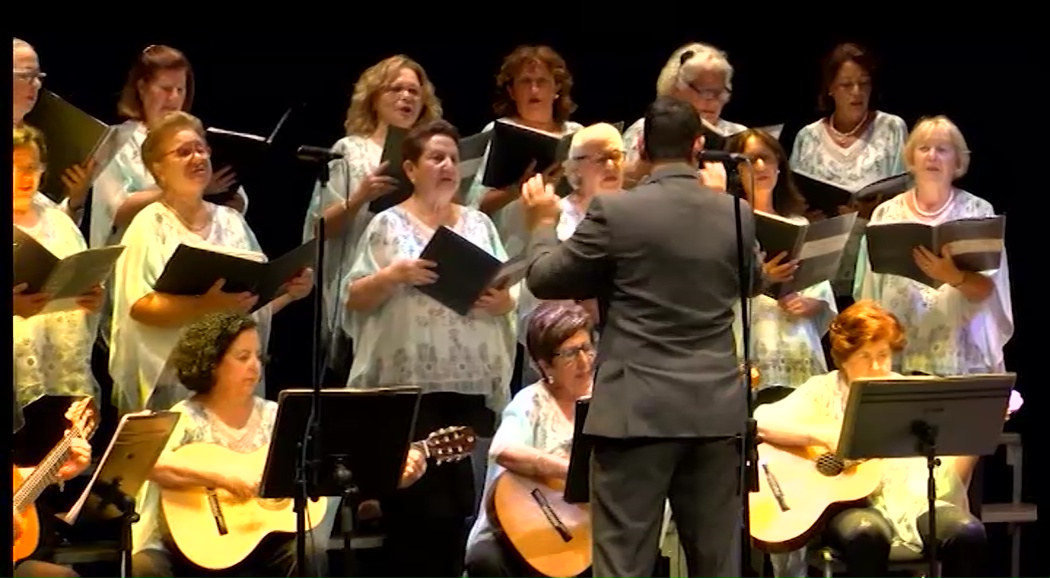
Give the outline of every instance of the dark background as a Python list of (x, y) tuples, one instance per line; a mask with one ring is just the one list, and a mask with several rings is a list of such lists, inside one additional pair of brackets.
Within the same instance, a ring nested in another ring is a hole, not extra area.
[[(199, 6), (177, 9), (187, 20), (181, 31), (165, 30), (143, 14), (123, 25), (119, 35), (69, 23), (57, 29), (42, 22), (19, 25), (13, 34), (35, 45), (48, 76), (45, 86), (101, 119), (116, 122), (115, 104), (127, 70), (138, 52), (150, 44), (169, 44), (187, 53), (198, 78), (193, 112), (207, 125), (266, 135), (287, 108), (297, 106), (257, 182), (245, 183), (251, 202), (247, 217), (268, 255), (276, 256), (299, 244), (315, 169), (297, 162), (291, 152), (300, 144), (329, 146), (343, 135), (342, 125), (354, 81), (366, 67), (392, 54), (403, 52), (423, 64), (442, 99), (446, 117), (469, 135), (491, 120), (494, 78), (503, 57), (519, 43), (549, 43), (565, 57), (574, 76), (573, 99), (580, 105), (573, 119), (586, 124), (602, 121), (633, 123), (653, 96), (658, 73), (673, 49), (689, 41), (709, 42), (727, 51), (735, 69), (733, 98), (722, 116), (752, 127), (788, 122), (783, 140), (788, 149), (797, 127), (814, 120), (821, 57), (838, 42), (850, 40), (870, 46), (881, 61), (875, 88), (879, 108), (902, 116), (910, 126), (922, 115), (946, 114), (960, 126), (972, 152), (971, 170), (959, 185), (992, 202), (998, 211), (1011, 215), (1008, 240), (1016, 331), (1007, 351), (1007, 368), (1019, 374), (1018, 384), (1027, 405), (1006, 427), (1026, 433), (1025, 501), (1041, 501), (1035, 493), (1045, 479), (1038, 471), (1044, 451), (1036, 436), (1038, 419), (1045, 416), (1044, 394), (1036, 380), (1037, 254), (1022, 241), (1028, 219), (1021, 204), (1024, 196), (1046, 194), (1025, 187), (1038, 153), (1025, 160), (1023, 137), (1006, 138), (1007, 130), (1027, 115), (1026, 91), (1012, 86), (1036, 88), (1037, 79), (1029, 72), (1031, 48), (1016, 27), (995, 35), (986, 23), (977, 37), (957, 27), (896, 23), (873, 34), (828, 32), (855, 27), (827, 25), (816, 20), (764, 30), (743, 28), (722, 20), (712, 33), (694, 17), (654, 27), (630, 23), (648, 19), (648, 15), (623, 16), (616, 28), (571, 26), (561, 34), (508, 32), (508, 26), (475, 25), (466, 21), (411, 34), (391, 23), (361, 21), (320, 10), (331, 22), (289, 25), (280, 32), (212, 23)], [(312, 303), (305, 299), (278, 316), (271, 344), (272, 363), (268, 372), (271, 390), (309, 384)], [(1045, 522), (1025, 527), (1022, 575), (1049, 575), (1050, 566), (1037, 550), (1046, 543)], [(994, 502), (1008, 501), (1006, 470), (995, 466), (989, 474), (987, 497)], [(1003, 528), (989, 527), (996, 544), (996, 572), (1003, 576), (1007, 570)], [(477, 10), (463, 5), (454, 15), (463, 17)], [(165, 10), (162, 6), (139, 5), (141, 9)]]

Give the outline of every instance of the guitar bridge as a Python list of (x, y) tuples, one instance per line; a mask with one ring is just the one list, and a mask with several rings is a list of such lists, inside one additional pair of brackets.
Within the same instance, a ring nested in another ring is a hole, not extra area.
[(549, 523), (559, 535), (563, 541), (567, 543), (572, 541), (573, 537), (569, 529), (559, 518), (550, 505), (547, 499), (539, 489), (534, 489), (529, 493), (539, 507)]
[(229, 533), (218, 496), (214, 489), (208, 488), (206, 492), (209, 508), (212, 514), (219, 535), (224, 536)]

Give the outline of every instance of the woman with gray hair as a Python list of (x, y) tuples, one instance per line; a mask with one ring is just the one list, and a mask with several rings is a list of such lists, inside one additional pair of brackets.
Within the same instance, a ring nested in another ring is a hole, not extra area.
[[(722, 118), (723, 107), (729, 102), (732, 92), (732, 81), (734, 70), (727, 57), (726, 53), (710, 45), (701, 43), (689, 43), (675, 50), (659, 74), (656, 87), (658, 96), (670, 96), (689, 102), (701, 116), (703, 122), (716, 132), (728, 137), (743, 131), (746, 127)], [(645, 119), (639, 119), (624, 132), (627, 155), (626, 173), (628, 182), (636, 182), (647, 174), (646, 163), (640, 162), (642, 149), (641, 143)]]
[[(606, 123), (598, 123), (582, 129), (573, 136), (567, 158), (563, 165), (564, 175), (573, 189), (572, 193), (560, 200), (561, 213), (556, 230), (559, 239), (564, 240), (572, 236), (576, 228), (586, 215), (590, 202), (596, 195), (621, 191), (623, 186), (623, 168), (626, 155), (622, 136), (614, 126)], [(540, 302), (529, 290), (526, 283), (521, 283), (520, 288), (518, 315), (519, 349), (524, 341), (530, 315)], [(523, 384), (537, 380), (534, 368), (522, 362), (519, 373), (512, 381), (512, 393)], [(596, 324), (599, 320), (599, 314), (596, 300), (590, 299), (580, 303), (591, 316)]]
[[(21, 128), (25, 125), (24, 118), (36, 105), (45, 75), (41, 68), (38, 55), (32, 45), (21, 39), (13, 38), (13, 128)], [(66, 190), (66, 197), (58, 204), (38, 190), (34, 197), (34, 201), (44, 207), (58, 209), (64, 212), (79, 225), (83, 215), (83, 211), (90, 183), (88, 179), (91, 166), (85, 167), (75, 165), (66, 169), (61, 176), (61, 180)]]

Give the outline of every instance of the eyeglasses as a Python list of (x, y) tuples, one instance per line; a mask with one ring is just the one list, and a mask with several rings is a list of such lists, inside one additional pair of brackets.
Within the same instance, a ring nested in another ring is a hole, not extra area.
[(622, 163), (625, 158), (625, 152), (621, 150), (614, 150), (595, 154), (587, 155), (582, 155), (573, 157), (573, 160), (578, 161), (590, 161), (599, 164), (603, 164), (610, 161), (616, 164)]
[(211, 154), (211, 149), (208, 145), (200, 143), (188, 143), (166, 153), (180, 159), (186, 159), (195, 154), (210, 158)]
[(13, 165), (14, 172), (16, 176), (24, 177), (27, 176), (38, 177), (45, 172), (45, 165), (41, 164), (21, 165)]
[(731, 90), (725, 87), (717, 88), (702, 88), (691, 85), (688, 86), (702, 98), (712, 100), (721, 98), (727, 95), (731, 94)]
[(567, 348), (553, 354), (554, 359), (560, 358), (568, 361), (579, 360), (579, 355), (582, 353), (588, 360), (594, 357), (596, 352), (592, 344), (586, 344), (575, 347)]
[(23, 81), (30, 82), (37, 80), (42, 81), (46, 78), (47, 74), (37, 69), (13, 69), (13, 75), (15, 79)]

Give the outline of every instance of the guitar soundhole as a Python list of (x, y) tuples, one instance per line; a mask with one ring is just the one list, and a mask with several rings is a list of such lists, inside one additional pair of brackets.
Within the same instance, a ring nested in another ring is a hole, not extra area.
[(819, 456), (816, 462), (817, 471), (823, 475), (829, 477), (833, 477), (839, 475), (844, 470), (845, 466), (844, 462), (834, 454), (826, 453), (820, 456)]

